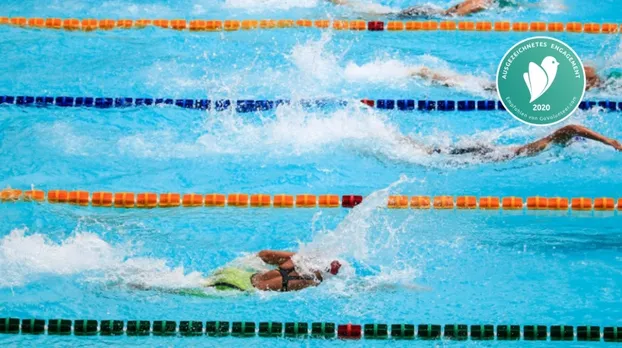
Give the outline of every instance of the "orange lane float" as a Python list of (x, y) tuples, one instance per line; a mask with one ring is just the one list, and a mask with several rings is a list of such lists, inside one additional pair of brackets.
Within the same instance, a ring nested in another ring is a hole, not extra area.
[(139, 19), (135, 21), (135, 27), (138, 28), (144, 28), (153, 24), (153, 21), (149, 19)]
[(315, 195), (307, 194), (302, 194), (300, 195), (296, 195), (296, 207), (307, 208), (315, 208), (317, 205), (317, 199)]
[(521, 32), (525, 32), (529, 31), (530, 25), (529, 27), (529, 23), (523, 22), (516, 22), (512, 24), (512, 31)]
[(240, 21), (236, 20), (225, 20), (223, 24), (223, 29), (226, 31), (236, 31), (240, 29), (241, 28), (241, 24)]
[(227, 202), (228, 206), (239, 207), (248, 207), (249, 202), (249, 198), (248, 194), (238, 193), (228, 194)]
[(181, 204), (181, 195), (178, 193), (162, 193), (159, 197), (159, 206), (164, 208), (171, 207), (179, 207)]
[(491, 31), (492, 29), (492, 23), (487, 21), (482, 21), (484, 22), (476, 22), (476, 30), (479, 31)]
[(272, 29), (277, 27), (277, 22), (274, 20), (260, 20), (259, 23), (259, 27), (262, 29)]
[(91, 201), (91, 205), (95, 207), (112, 207), (113, 203), (113, 193), (111, 192), (93, 192)]
[(387, 25), (387, 30), (390, 31), (400, 31), (404, 30), (404, 23), (400, 21), (389, 21)]
[(594, 210), (601, 211), (613, 211), (615, 208), (615, 202), (613, 198), (603, 197), (601, 198), (595, 198), (594, 201)]
[(278, 195), (274, 195), (274, 199), (273, 206), (276, 208), (292, 208), (294, 205), (294, 198), (292, 195), (282, 194), (276, 194)]
[(111, 30), (115, 28), (116, 26), (116, 21), (111, 19), (103, 19), (99, 21), (99, 29), (106, 30)]
[(134, 21), (130, 19), (119, 19), (121, 20), (117, 20), (116, 25), (117, 28), (128, 29), (132, 29), (134, 26)]
[(295, 25), (298, 27), (311, 27), (313, 26), (313, 22), (311, 20), (307, 19), (300, 19), (295, 21)]
[(67, 203), (68, 201), (68, 192), (64, 190), (49, 190), (47, 194), (47, 199), (49, 203)]
[(474, 31), (475, 29), (475, 23), (470, 21), (464, 21), (458, 23), (458, 29), (464, 31)]
[(201, 194), (190, 193), (188, 194), (184, 194), (182, 198), (182, 205), (185, 207), (202, 207), (204, 203), (204, 196)]
[(241, 28), (244, 30), (248, 30), (255, 29), (259, 27), (259, 21), (255, 20), (243, 20), (241, 23)]
[(22, 17), (13, 17), (11, 18), (10, 19), (10, 23), (11, 25), (20, 26), (26, 26), (28, 21), (26, 18)]
[(271, 199), (270, 195), (264, 194), (253, 194), (250, 199), (250, 203), (251, 207), (270, 207), (271, 205)]
[(99, 21), (96, 19), (83, 19), (81, 22), (81, 29), (84, 31), (93, 31), (98, 29), (99, 27)]
[(171, 21), (171, 28), (175, 30), (183, 30), (187, 29), (187, 24), (186, 20), (182, 19), (176, 19)]
[(367, 30), (367, 26), (365, 21), (361, 20), (351, 20), (349, 24), (349, 29), (354, 31), (358, 31)]
[(226, 204), (226, 198), (224, 194), (214, 193), (209, 193), (211, 194), (206, 194), (204, 198), (204, 203), (206, 207), (224, 207)]
[(79, 20), (74, 18), (69, 18), (71, 19), (64, 19), (62, 25), (63, 29), (72, 31), (73, 30), (77, 30), (81, 29), (81, 24)]
[(567, 198), (557, 197), (551, 197), (553, 198), (548, 198), (547, 202), (547, 206), (549, 210), (568, 210), (569, 205), (569, 201)]
[(500, 198), (498, 197), (493, 197), (489, 196), (487, 197), (480, 197), (479, 202), (479, 208), (482, 209), (500, 209)]
[(0, 192), (0, 201), (6, 202), (10, 202), (19, 200), (22, 196), (22, 190), (8, 188), (1, 191)]
[(349, 21), (345, 20), (334, 20), (332, 24), (332, 28), (336, 30), (345, 30), (349, 29)]
[(423, 21), (421, 25), (421, 30), (431, 31), (436, 30), (438, 30), (438, 22), (434, 21)]
[(408, 31), (412, 31), (421, 30), (422, 28), (422, 22), (416, 21), (410, 21), (405, 23), (405, 29)]
[(152, 25), (154, 26), (162, 28), (167, 29), (170, 27), (170, 21), (166, 19), (154, 19)]
[(535, 32), (542, 32), (547, 30), (547, 24), (544, 22), (531, 22), (529, 28), (530, 31)]
[(457, 29), (457, 27), (456, 22), (452, 21), (441, 21), (440, 24), (440, 30), (449, 31), (453, 31)]
[(218, 20), (208, 20), (210, 21), (206, 21), (206, 31), (219, 31), (223, 29), (223, 25), (222, 21)]
[(578, 33), (583, 32), (583, 27), (582, 23), (576, 22), (570, 22), (566, 24), (566, 30), (567, 32), (571, 32)]
[(320, 195), (318, 201), (318, 203), (319, 207), (326, 208), (335, 208), (340, 207), (339, 195)]
[(89, 204), (90, 197), (89, 192), (85, 191), (70, 191), (68, 194), (68, 203), (76, 205), (84, 206), (88, 206)]
[(590, 198), (581, 197), (577, 198), (572, 198), (571, 203), (571, 209), (574, 210), (583, 211), (587, 211), (592, 209), (592, 199)]
[(452, 196), (435, 196), (433, 199), (433, 203), (434, 209), (453, 209), (454, 207), (454, 201)]
[(47, 18), (45, 21), (45, 26), (46, 28), (55, 29), (60, 29), (62, 26), (62, 20), (59, 18)]
[(134, 208), (135, 206), (135, 194), (131, 192), (118, 192), (114, 194), (114, 207), (121, 208)]
[(584, 26), (584, 32), (589, 33), (596, 34), (601, 32), (601, 28), (600, 24), (596, 23), (586, 23)]
[(552, 23), (548, 23), (548, 31), (551, 32), (563, 32), (564, 30), (564, 24), (560, 22), (550, 22)]
[(37, 190), (33, 189), (34, 190), (30, 190), (24, 191), (23, 196), (24, 201), (34, 201), (41, 202), (45, 200), (45, 192), (41, 190)]
[(29, 27), (38, 28), (44, 28), (45, 26), (45, 19), (41, 18), (29, 18), (27, 24)]
[(388, 205), (387, 203), (388, 208), (397, 209), (405, 209), (409, 207), (409, 197), (404, 195), (395, 195), (393, 196), (389, 196), (388, 201)]
[(619, 30), (619, 28), (617, 24), (609, 23), (604, 23), (602, 26), (602, 33), (610, 33), (608, 34), (617, 33)]
[(502, 21), (500, 22), (495, 22), (494, 25), (494, 30), (500, 32), (506, 32), (510, 31), (511, 27), (511, 26), (510, 22)]
[(410, 200), (410, 207), (413, 209), (430, 209), (431, 205), (431, 201), (429, 196), (412, 196)]
[(527, 200), (527, 209), (530, 210), (544, 210), (548, 209), (548, 199), (544, 197), (536, 196), (534, 197), (528, 197)]
[(141, 208), (156, 208), (158, 205), (157, 193), (140, 193), (137, 195), (136, 202), (136, 207)]
[(519, 210), (523, 208), (523, 199), (519, 197), (515, 197), (511, 196), (513, 197), (504, 197), (502, 200), (502, 209), (507, 210)]
[(330, 27), (330, 20), (315, 20), (314, 22), (314, 26), (317, 28), (325, 29)]
[(278, 20), (277, 23), (277, 27), (280, 28), (290, 28), (294, 27), (294, 21), (292, 20)]
[(456, 200), (456, 205), (458, 209), (476, 209), (477, 207), (477, 198), (474, 196), (458, 196)]

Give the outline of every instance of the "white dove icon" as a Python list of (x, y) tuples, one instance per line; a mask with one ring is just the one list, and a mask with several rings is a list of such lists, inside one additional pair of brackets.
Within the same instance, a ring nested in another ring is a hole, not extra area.
[(540, 66), (533, 62), (529, 63), (528, 73), (524, 73), (523, 76), (531, 96), (530, 103), (534, 101), (544, 94), (548, 90), (555, 79), (559, 63), (553, 56), (546, 56), (543, 60)]

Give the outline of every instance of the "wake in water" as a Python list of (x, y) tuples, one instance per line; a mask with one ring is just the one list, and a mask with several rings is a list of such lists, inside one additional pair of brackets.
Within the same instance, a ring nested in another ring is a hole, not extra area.
[[(23, 286), (44, 276), (55, 276), (62, 277), (78, 275), (86, 282), (104, 286), (131, 289), (151, 289), (175, 293), (190, 289), (200, 289), (201, 293), (194, 292), (193, 295), (214, 295), (213, 289), (204, 289), (200, 286), (206, 275), (196, 271), (186, 271), (183, 266), (171, 267), (173, 260), (137, 256), (137, 246), (129, 244), (110, 244), (97, 235), (89, 232), (78, 232), (57, 244), (41, 234), (28, 234), (27, 229), (16, 229), (0, 240), (0, 287), (12, 287)], [(300, 244), (298, 253), (294, 259), (298, 269), (302, 274), (323, 268), (333, 260), (338, 259), (345, 264), (338, 276), (325, 282), (325, 286), (333, 291), (347, 293), (354, 289), (371, 291), (391, 288), (419, 289), (414, 282), (418, 274), (416, 266), (399, 257), (400, 249), (398, 235), (404, 232), (405, 224), (395, 227), (379, 215), (379, 208), (386, 206), (389, 193), (396, 191), (401, 184), (414, 181), (403, 177), (392, 185), (369, 195), (363, 203), (350, 211), (344, 220), (333, 230), (321, 228), (315, 231), (312, 241)], [(270, 268), (253, 254), (244, 254), (224, 266), (238, 267), (259, 272)]]
[[(428, 79), (422, 79), (420, 73), (424, 68), (443, 76), (449, 81), (454, 89), (474, 95), (489, 98), (495, 96), (495, 92), (490, 90), (494, 78), (484, 72), (468, 73), (461, 73), (457, 71), (447, 62), (437, 57), (428, 54), (410, 57), (406, 60), (401, 60), (385, 54), (377, 57), (372, 61), (362, 64), (358, 64), (352, 61), (347, 61), (344, 66), (340, 65), (349, 49), (341, 49), (337, 54), (327, 47), (332, 37), (328, 31), (319, 40), (309, 40), (293, 47), (291, 54), (286, 57), (293, 63), (297, 70), (293, 77), (306, 85), (314, 86), (319, 83), (323, 88), (316, 87), (318, 93), (338, 84), (351, 83), (361, 84), (366, 82), (394, 87), (407, 88), (412, 83), (420, 83), (423, 87), (435, 84)], [(313, 95), (315, 91), (310, 91), (305, 87), (304, 93)]]

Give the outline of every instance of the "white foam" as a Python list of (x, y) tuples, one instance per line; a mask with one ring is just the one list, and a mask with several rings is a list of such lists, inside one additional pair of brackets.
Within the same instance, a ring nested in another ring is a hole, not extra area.
[(111, 245), (96, 235), (88, 232), (79, 232), (57, 244), (40, 233), (28, 234), (28, 229), (14, 229), (11, 233), (0, 240), (0, 287), (25, 285), (40, 276), (49, 275), (67, 276), (81, 274), (85, 281), (141, 288), (193, 288), (198, 287), (203, 276), (198, 272), (184, 273), (183, 266), (173, 267), (167, 266), (167, 260), (141, 257), (132, 257), (132, 250), (136, 247), (129, 245)]
[(226, 0), (224, 6), (225, 8), (244, 9), (250, 12), (263, 12), (279, 10), (285, 10), (295, 8), (313, 8), (317, 6), (320, 0)]

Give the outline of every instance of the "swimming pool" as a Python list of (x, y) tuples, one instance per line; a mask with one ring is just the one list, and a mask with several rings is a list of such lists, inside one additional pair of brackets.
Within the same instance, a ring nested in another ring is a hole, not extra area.
[[(354, 209), (244, 209), (234, 208), (112, 209), (41, 203), (1, 203), (0, 231), (0, 317), (90, 319), (195, 320), (364, 323), (515, 324), (622, 326), (620, 213), (579, 212), (384, 210), (388, 194), (423, 195), (622, 197), (621, 156), (609, 148), (585, 142), (508, 162), (490, 163), (474, 158), (429, 157), (398, 140), (405, 134), (430, 145), (487, 143), (520, 144), (548, 134), (554, 127), (528, 127), (501, 111), (433, 112), (366, 109), (357, 104), (306, 109), (295, 103), (264, 112), (244, 113), (189, 110), (174, 107), (98, 108), (42, 108), (3, 105), (0, 109), (0, 187), (124, 192), (347, 194), (375, 195)], [(199, 33), (155, 29), (78, 32), (26, 29), (1, 25), (0, 95), (145, 97), (231, 99), (430, 99), (434, 100), (495, 99), (481, 85), (493, 75), (505, 50), (533, 33), (417, 32), (340, 32), (300, 29)], [(301, 245), (347, 261), (343, 274), (318, 287), (295, 293), (195, 297), (170, 293), (196, 285), (204, 275), (242, 255), (262, 249), (297, 249)], [(3, 2), (0, 15), (12, 16), (122, 18), (360, 18), (358, 14), (314, 1), (234, 1), (220, 2), (168, 2), (110, 1), (95, 9), (86, 2)], [(620, 22), (614, 0), (591, 6), (567, 0), (568, 11), (494, 11), (474, 17), (489, 20)], [(602, 71), (620, 68), (619, 36), (554, 33)], [(97, 337), (84, 342), (90, 345), (211, 345), (265, 343), (264, 339)], [(409, 78), (408, 69), (422, 65), (477, 75), (457, 89), (442, 88)], [(622, 126), (619, 112), (577, 111), (567, 123), (581, 123), (618, 140), (622, 137)], [(83, 338), (68, 336), (1, 335), (4, 344), (82, 344)], [(615, 82), (604, 89), (586, 94), (586, 98), (618, 100), (619, 88)], [(381, 4), (400, 9), (408, 3), (395, 1)], [(169, 291), (139, 290), (144, 287), (165, 288)], [(293, 342), (273, 339), (272, 344), (287, 345)], [(329, 345), (327, 341), (308, 341), (310, 345)]]

